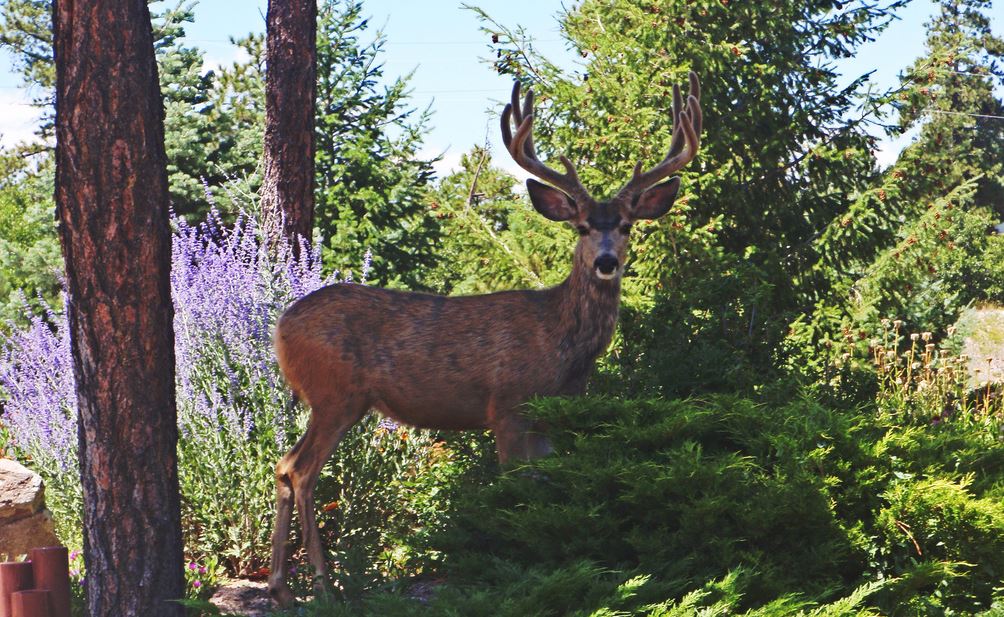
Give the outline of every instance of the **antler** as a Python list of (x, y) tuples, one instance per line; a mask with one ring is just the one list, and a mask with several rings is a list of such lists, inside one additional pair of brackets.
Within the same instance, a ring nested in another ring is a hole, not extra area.
[(699, 147), (702, 122), (702, 114), (699, 103), (700, 95), (700, 84), (697, 76), (692, 70), (689, 74), (689, 88), (686, 107), (682, 108), (682, 98), (678, 84), (673, 86), (673, 130), (670, 148), (665, 158), (651, 170), (641, 174), (642, 163), (638, 162), (635, 167), (633, 177), (619, 193), (618, 197), (629, 201), (636, 194), (646, 189), (680, 169), (690, 162), (696, 154)]
[[(504, 143), (515, 162), (526, 171), (562, 190), (580, 204), (586, 202), (591, 198), (578, 177), (574, 165), (563, 154), (560, 159), (567, 173), (562, 174), (544, 165), (536, 156), (532, 138), (533, 112), (533, 91), (528, 90), (521, 109), (519, 104), (521, 83), (516, 80), (511, 95), (511, 102), (505, 106), (501, 119), (501, 130)], [(515, 135), (511, 132), (510, 118), (516, 129)]]

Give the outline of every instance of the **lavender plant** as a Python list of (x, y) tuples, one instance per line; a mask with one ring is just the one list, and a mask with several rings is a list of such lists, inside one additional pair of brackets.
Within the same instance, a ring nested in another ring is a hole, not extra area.
[[(172, 289), (175, 308), (180, 477), (186, 549), (191, 558), (216, 557), (234, 574), (250, 574), (259, 568), (267, 557), (273, 510), (273, 466), (302, 430), (302, 415), (289, 405), (290, 397), (280, 378), (273, 354), (270, 334), (277, 315), (295, 299), (336, 279), (322, 276), (318, 249), (301, 245), (298, 258), (287, 244), (268, 248), (261, 223), (244, 215), (231, 225), (224, 225), (214, 208), (206, 222), (194, 227), (177, 217), (173, 219)], [(49, 505), (59, 522), (61, 538), (72, 546), (80, 546), (81, 497), (76, 458), (76, 410), (69, 337), (65, 314), (50, 310), (43, 316), (33, 317), (27, 329), (12, 328), (0, 344), (0, 419), (11, 441), (5, 445), (41, 473), (47, 481)], [(373, 447), (377, 459), (404, 456), (400, 451), (382, 449), (368, 437), (352, 435), (361, 447)], [(352, 464), (337, 463), (347, 477), (375, 472), (373, 457), (367, 457), (368, 470)], [(402, 461), (387, 461), (386, 468), (402, 469)], [(433, 442), (423, 434), (415, 439), (431, 448)], [(364, 259), (361, 281), (365, 282), (369, 256)], [(360, 429), (372, 432), (375, 420)], [(406, 455), (423, 459), (412, 449)]]
[[(268, 557), (274, 498), (273, 467), (302, 431), (305, 418), (289, 405), (290, 397), (280, 378), (271, 345), (271, 331), (278, 314), (295, 299), (339, 278), (322, 276), (318, 249), (302, 245), (297, 258), (289, 245), (268, 246), (261, 222), (245, 215), (227, 226), (213, 208), (207, 221), (195, 227), (173, 217), (172, 288), (175, 312), (179, 438), (178, 452), (186, 552), (193, 562), (218, 563), (231, 574), (250, 574), (260, 569)], [(402, 548), (408, 538), (439, 523), (448, 491), (443, 490), (472, 459), (422, 431), (395, 431), (395, 423), (369, 418), (348, 433), (319, 489), (322, 502), (321, 520), (340, 530), (337, 551), (345, 557), (339, 571), (351, 572), (354, 586), (368, 586), (385, 577), (416, 566), (421, 557)], [(41, 473), (47, 482), (48, 503), (56, 518), (61, 539), (79, 548), (82, 505), (76, 454), (76, 408), (66, 315), (50, 310), (30, 320), (27, 330), (11, 325), (9, 336), (0, 340), (0, 442), (0, 450), (10, 449)], [(364, 256), (360, 282), (365, 282), (370, 259)]]
[(76, 459), (76, 400), (68, 325), (64, 314), (56, 314), (43, 300), (44, 316), (31, 314), (26, 330), (11, 326), (5, 339), (0, 339), (0, 422), (7, 443), (0, 445), (0, 450), (14, 450), (45, 478), (47, 489), (47, 505), (54, 514), (58, 535), (73, 546), (81, 546), (80, 523), (82, 512), (82, 500)]
[(4, 420), (13, 430), (14, 445), (32, 456), (36, 463), (54, 471), (65, 472), (75, 464), (76, 432), (73, 422), (75, 415), (75, 399), (72, 362), (66, 320), (46, 306), (46, 318), (32, 314), (26, 330), (12, 329), (0, 351), (0, 381), (7, 395), (3, 402)]
[(250, 574), (260, 567), (267, 552), (272, 514), (273, 482), (272, 466), (292, 444), (298, 416), (289, 404), (289, 391), (282, 385), (273, 356), (270, 333), (277, 314), (293, 300), (331, 281), (321, 275), (318, 250), (303, 245), (297, 258), (286, 243), (271, 247), (264, 240), (261, 225), (253, 218), (241, 217), (231, 226), (224, 226), (214, 209), (206, 222), (194, 227), (176, 218), (172, 260), (172, 290), (174, 302), (178, 392), (179, 448), (179, 476), (183, 496), (182, 515), (189, 553), (218, 556), (233, 573)]

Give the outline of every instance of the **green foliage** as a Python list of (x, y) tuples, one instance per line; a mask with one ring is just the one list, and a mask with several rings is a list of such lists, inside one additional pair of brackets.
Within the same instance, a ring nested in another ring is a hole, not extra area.
[(25, 452), (12, 449), (9, 453), (16, 460), (22, 461), (43, 478), (45, 485), (45, 498), (46, 508), (52, 513), (56, 535), (64, 546), (79, 548), (83, 546), (83, 535), (82, 522), (84, 507), (82, 491), (78, 470), (74, 468), (64, 468), (51, 458), (39, 457), (32, 458), (29, 463)]
[(223, 124), (224, 138), (234, 139), (234, 145), (230, 152), (236, 157), (233, 166), (242, 181), (253, 191), (257, 191), (261, 183), (261, 171), (258, 164), (260, 160), (263, 146), (264, 118), (265, 40), (264, 34), (249, 34), (239, 38), (231, 38), (230, 42), (240, 48), (249, 60), (233, 63), (228, 67), (221, 67), (211, 94), (213, 107), (220, 113), (220, 120)]
[[(876, 525), (880, 535), (879, 548), (876, 557), (885, 571), (901, 576), (916, 577), (923, 571), (927, 586), (935, 588), (935, 598), (911, 598), (909, 605), (928, 608), (943, 607), (969, 613), (987, 607), (991, 601), (993, 589), (999, 585), (1004, 567), (1004, 553), (1000, 549), (1004, 541), (1004, 509), (999, 498), (977, 498), (968, 490), (967, 481), (952, 481), (936, 478), (894, 485), (883, 497), (889, 503), (877, 516)], [(930, 563), (941, 564), (942, 568), (931, 568)]]
[(362, 16), (362, 2), (330, 0), (319, 6), (317, 41), (316, 185), (315, 196), (315, 224), (324, 240), (324, 260), (328, 269), (348, 271), (369, 249), (373, 257), (370, 278), (375, 284), (415, 287), (421, 283), (423, 270), (435, 262), (434, 248), (439, 237), (437, 220), (426, 209), (428, 187), (433, 175), (431, 161), (420, 159), (418, 151), (427, 128), (428, 112), (419, 113), (407, 103), (409, 76), (396, 78), (388, 86), (380, 86), (385, 79), (379, 60), (385, 40), (379, 31), (368, 45), (359, 42), (369, 23)]
[[(254, 131), (253, 127), (237, 125), (232, 118), (233, 111), (220, 103), (227, 101), (219, 92), (223, 87), (214, 71), (203, 72), (204, 53), (200, 50), (183, 44), (184, 24), (193, 22), (195, 1), (185, 0), (154, 17), (155, 45), (159, 76), (165, 111), (165, 145), (170, 196), (174, 211), (194, 221), (203, 219), (207, 213), (206, 191), (213, 187), (221, 187), (229, 180), (246, 176), (257, 164), (256, 151), (246, 147), (249, 138), (242, 132)], [(229, 211), (237, 206), (226, 199), (221, 199)]]
[[(367, 591), (388, 580), (420, 572), (436, 561), (436, 553), (422, 548), (423, 539), (444, 527), (457, 486), (493, 467), (494, 453), (491, 440), (470, 434), (445, 436), (378, 421), (378, 417), (370, 416), (351, 429), (339, 446), (331, 462), (323, 470), (316, 494), (322, 539), (330, 554), (337, 556), (337, 567), (332, 574), (335, 587), (344, 599), (357, 600)], [(309, 568), (304, 560), (299, 569), (300, 587), (305, 591), (310, 588)]]
[[(208, 187), (221, 187), (228, 179), (241, 178), (253, 172), (261, 149), (248, 148), (261, 128), (238, 121), (239, 111), (227, 106), (231, 101), (248, 97), (248, 89), (238, 93), (229, 92), (228, 87), (250, 85), (237, 80), (220, 81), (213, 71), (203, 72), (204, 53), (200, 49), (183, 44), (184, 26), (194, 19), (194, 1), (179, 0), (175, 5), (164, 7), (163, 12), (152, 14), (154, 44), (164, 105), (165, 145), (170, 196), (175, 212), (195, 220), (203, 218), (207, 212), (205, 194)], [(44, 143), (53, 137), (52, 93), (55, 86), (55, 70), (52, 57), (51, 0), (13, 0), (0, 6), (0, 46), (11, 53), (25, 86), (41, 93), (33, 102), (44, 110), (37, 134)], [(224, 192), (221, 201), (228, 207), (234, 206)]]
[[(381, 90), (382, 68), (377, 62), (384, 41), (381, 35), (365, 46), (358, 39), (367, 26), (359, 3), (331, 1), (320, 7), (318, 39), (317, 209), (318, 230), (326, 240), (325, 260), (329, 270), (345, 270), (360, 262), (367, 249), (373, 256), (370, 279), (382, 284), (420, 286), (424, 270), (435, 263), (436, 219), (426, 213), (425, 199), (432, 176), (431, 161), (419, 160), (418, 153), (428, 117), (407, 106), (407, 77)], [(255, 34), (235, 41), (250, 58), (217, 71), (202, 72), (203, 52), (182, 42), (185, 24), (193, 19), (192, 2), (181, 1), (153, 17), (155, 47), (165, 107), (165, 137), (171, 198), (174, 211), (195, 221), (204, 217), (208, 207), (206, 193), (224, 212), (234, 212), (245, 199), (228, 186), (228, 180), (239, 179), (253, 191), (259, 186), (264, 110), (264, 38)], [(37, 238), (0, 246), (0, 299), (11, 306), (11, 293), (24, 287), (30, 296), (37, 290), (47, 297), (54, 296), (53, 273), (59, 266), (54, 227), (44, 205), (51, 202), (51, 172), (8, 174), (16, 180), (4, 185), (1, 209), (5, 218), (17, 217), (21, 222), (10, 221), (10, 233), (21, 233), (28, 222)], [(3, 4), (0, 44), (13, 52), (26, 84), (44, 92), (37, 104), (49, 107), (52, 85), (50, 2), (19, 1)], [(44, 170), (52, 166), (45, 152), (37, 166)], [(51, 117), (39, 127), (43, 138), (51, 128)], [(14, 308), (4, 312), (20, 312), (22, 301)]]
[[(484, 577), (486, 570), (473, 567), (489, 551), (493, 557), (529, 567), (561, 567), (583, 559), (611, 569), (647, 575), (664, 582), (676, 581), (680, 592), (741, 566), (751, 568), (743, 605), (755, 607), (781, 594), (799, 592), (812, 597), (849, 583), (862, 556), (851, 529), (843, 528), (830, 491), (840, 477), (839, 455), (863, 456), (853, 437), (860, 431), (850, 422), (807, 402), (781, 410), (769, 410), (746, 401), (722, 399), (703, 404), (675, 401), (619, 402), (600, 398), (574, 401), (541, 401), (534, 411), (550, 428), (558, 455), (533, 464), (533, 472), (514, 471), (495, 484), (477, 492), (456, 517), (447, 538), (452, 576)], [(838, 501), (850, 506), (846, 495)]]
[(990, 609), (1000, 578), (1004, 531), (1000, 488), (1004, 473), (1004, 449), (998, 427), (951, 422), (935, 425), (909, 425), (869, 410), (850, 412), (829, 409), (806, 398), (777, 407), (725, 396), (702, 401), (624, 401), (597, 398), (536, 400), (531, 413), (548, 424), (556, 454), (508, 470), (492, 482), (466, 483), (455, 498), (449, 523), (416, 544), (442, 555), (442, 566), (429, 574), (443, 578), (428, 591), (421, 581), (402, 581), (351, 605), (310, 605), (307, 615), (406, 615), (415, 611), (419, 596), (432, 615), (569, 615), (812, 614), (942, 614), (946, 611), (974, 612)]
[[(52, 60), (52, 42), (51, 23), (52, 9), (51, 0), (9, 0), (0, 5), (0, 48), (10, 51), (13, 61), (14, 69), (20, 73), (25, 86), (40, 86), (41, 92), (33, 101), (40, 106), (49, 106), (53, 103), (51, 93), (56, 81), (55, 66)], [(46, 117), (41, 128), (44, 136), (51, 136), (53, 125), (51, 111)]]
[(869, 269), (855, 283), (856, 300), (852, 315), (858, 323), (866, 322), (875, 323), (880, 317), (891, 316), (903, 319), (909, 329), (943, 330), (955, 320), (963, 307), (975, 301), (990, 299), (985, 294), (987, 278), (1001, 275), (980, 268), (982, 255), (988, 245), (998, 239), (988, 237), (986, 230), (991, 220), (988, 212), (972, 209), (975, 181), (957, 187), (929, 205), (926, 211), (902, 228), (895, 244), (879, 254)]
[(561, 13), (561, 27), (571, 46), (584, 58), (581, 72), (566, 74), (537, 54), (521, 30), (508, 28), (479, 11), (487, 29), (498, 36), (496, 69), (532, 85), (538, 95), (535, 143), (544, 156), (568, 155), (598, 198), (610, 197), (638, 161), (650, 164), (663, 156), (671, 132), (671, 88), (693, 70), (702, 78), (705, 133), (699, 158), (683, 171), (683, 194), (676, 207), (657, 225), (639, 228), (624, 289), (623, 336), (610, 366), (632, 390), (667, 395), (712, 390), (748, 389), (769, 380), (775, 348), (794, 312), (809, 309), (826, 281), (811, 276), (814, 238), (848, 209), (852, 196), (864, 190), (875, 175), (870, 139), (854, 111), (862, 82), (839, 89), (830, 59), (850, 55), (859, 44), (882, 29), (899, 3), (839, 5), (829, 1), (762, 4), (663, 0), (652, 2), (584, 2)]
[(1004, 215), (1004, 186), (1000, 177), (1004, 168), (1004, 127), (1000, 121), (987, 116), (1004, 116), (1004, 105), (994, 93), (994, 85), (1004, 85), (1004, 69), (999, 65), (1004, 56), (1004, 39), (991, 33), (988, 14), (992, 4), (986, 0), (941, 0), (938, 4), (939, 12), (927, 25), (926, 54), (914, 62), (903, 75), (903, 89), (896, 102), (899, 115), (898, 133), (920, 125), (920, 137), (903, 151), (896, 165), (905, 171), (907, 196), (916, 201), (932, 198), (965, 181), (979, 177), (975, 205), (994, 209)]
[(1004, 54), (1004, 41), (990, 33), (988, 17), (981, 12), (991, 6), (983, 0), (945, 0), (939, 3), (939, 12), (927, 26), (927, 51), (903, 74), (901, 88), (892, 99), (899, 113), (895, 134), (919, 127), (919, 135), (881, 179), (857, 195), (849, 211), (830, 225), (816, 243), (820, 258), (813, 270), (815, 280), (828, 280), (811, 317), (799, 317), (793, 322), (787, 348), (795, 353), (788, 365), (818, 376), (821, 365), (814, 356), (821, 343), (838, 338), (841, 331), (876, 328), (881, 318), (902, 319), (911, 331), (943, 331), (967, 306), (980, 301), (1001, 301), (1003, 271), (999, 238), (986, 236), (989, 225), (999, 220), (1003, 190), (1000, 178), (1004, 157), (1001, 122), (981, 116), (1001, 115), (1002, 104), (992, 90), (1004, 81), (999, 63)]
[(270, 387), (279, 379), (274, 366), (271, 375), (261, 375), (258, 368), (230, 362), (225, 356), (226, 348), (220, 341), (206, 340), (202, 355), (196, 360), (192, 375), (200, 396), (232, 397), (234, 406), (247, 405), (253, 412), (253, 427), (245, 436), (239, 427), (230, 426), (226, 414), (240, 411), (223, 408), (209, 414), (199, 408), (200, 399), (179, 396), (178, 406), (183, 435), (178, 444), (179, 485), (182, 496), (182, 522), (187, 554), (198, 560), (209, 558), (218, 559), (233, 575), (249, 575), (268, 562), (274, 498), (274, 464), (292, 445), (296, 424), (283, 409), (283, 401)]
[[(718, 580), (710, 581), (677, 600), (660, 599), (660, 593), (665, 591), (644, 575), (630, 578), (583, 563), (549, 572), (533, 571), (512, 574), (503, 593), (482, 589), (458, 588), (450, 586), (438, 589), (432, 601), (422, 608), (423, 613), (434, 615), (496, 615), (500, 617), (539, 617), (563, 615), (588, 615), (598, 617), (628, 617), (635, 616), (680, 617), (700, 615), (732, 615), (742, 610), (742, 599), (748, 571), (739, 569)], [(848, 596), (829, 603), (819, 603), (792, 596), (783, 596), (757, 608), (741, 613), (750, 617), (831, 616), (869, 616), (881, 614), (864, 606), (865, 601), (882, 585), (868, 584), (860, 587)], [(385, 615), (389, 617), (413, 615), (417, 609), (416, 600), (395, 595), (385, 594), (369, 598), (360, 605), (343, 605), (318, 602), (299, 608), (295, 614), (311, 617), (334, 617), (364, 615)]]
[(1004, 298), (1004, 270), (999, 259), (1004, 248), (1003, 238), (986, 234), (993, 219), (989, 210), (975, 205), (979, 189), (979, 178), (973, 178), (930, 200), (897, 229), (887, 245), (872, 252), (871, 262), (859, 261), (849, 267), (860, 268), (851, 275), (839, 275), (843, 280), (834, 286), (835, 293), (830, 299), (818, 301), (811, 317), (799, 317), (791, 324), (785, 345), (790, 369), (797, 373), (820, 376), (834, 361), (819, 354), (820, 350), (831, 349), (850, 331), (879, 332), (882, 320), (902, 320), (904, 332), (945, 331), (958, 319), (966, 307), (983, 302), (1000, 303)]
[(22, 319), (27, 305), (40, 311), (39, 296), (51, 306), (58, 306), (62, 263), (53, 217), (54, 208), (51, 195), (52, 171), (48, 159), (42, 159), (36, 168), (18, 152), (0, 154), (0, 323)]
[(462, 294), (482, 293), (514, 288), (531, 288), (557, 284), (568, 274), (575, 236), (566, 225), (545, 221), (516, 191), (516, 182), (510, 175), (492, 165), (490, 153), (484, 148), (476, 147), (461, 157), (461, 168), (442, 179), (431, 203), (442, 228), (439, 253), (440, 261), (436, 269), (430, 273), (427, 284), (439, 292)]

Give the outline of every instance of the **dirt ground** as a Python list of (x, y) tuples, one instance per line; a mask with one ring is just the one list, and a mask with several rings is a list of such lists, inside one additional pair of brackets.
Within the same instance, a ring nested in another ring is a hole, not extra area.
[(228, 581), (221, 585), (210, 601), (225, 614), (240, 615), (246, 617), (266, 617), (272, 612), (272, 606), (265, 581), (253, 581), (238, 579)]

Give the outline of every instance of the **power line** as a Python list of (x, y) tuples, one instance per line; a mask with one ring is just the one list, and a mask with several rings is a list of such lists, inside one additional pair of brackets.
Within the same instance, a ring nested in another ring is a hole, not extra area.
[(930, 108), (924, 110), (924, 112), (931, 113), (937, 113), (950, 115), (974, 117), (977, 118), (993, 119), (1004, 120), (1004, 116), (983, 114), (975, 114), (971, 113), (946, 110), (941, 110)]
[[(384, 39), (383, 44), (387, 46), (421, 46), (444, 45), (485, 45), (490, 43), (487, 38), (483, 40), (471, 41), (458, 40), (450, 41), (392, 41)], [(231, 40), (217, 39), (208, 39), (183, 37), (186, 43), (192, 43), (233, 44)], [(563, 42), (563, 39), (533, 39), (533, 44), (547, 44)]]

